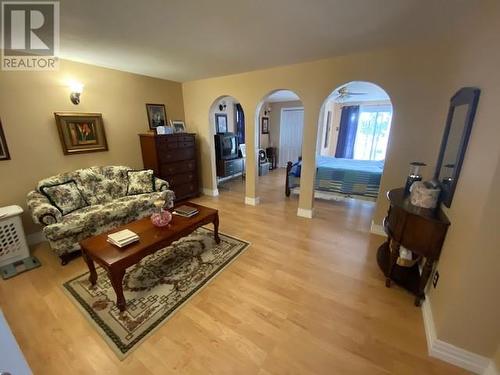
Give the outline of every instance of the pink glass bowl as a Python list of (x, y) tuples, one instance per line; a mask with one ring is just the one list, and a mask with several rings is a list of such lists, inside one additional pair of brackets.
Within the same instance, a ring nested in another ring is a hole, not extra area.
[(151, 221), (155, 226), (160, 227), (164, 227), (169, 225), (172, 219), (172, 214), (167, 210), (163, 210), (163, 208), (160, 212), (156, 212), (151, 215)]

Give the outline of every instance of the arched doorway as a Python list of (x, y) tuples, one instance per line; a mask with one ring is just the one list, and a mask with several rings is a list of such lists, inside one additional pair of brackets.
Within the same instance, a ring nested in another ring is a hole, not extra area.
[(315, 198), (339, 200), (346, 198), (369, 201), (377, 201), (392, 121), (393, 109), (390, 97), (384, 89), (374, 83), (362, 81), (352, 81), (336, 88), (325, 100), (322, 106), (319, 118), (316, 157)]
[[(294, 91), (283, 89), (276, 89), (264, 96), (257, 106), (256, 110), (255, 121), (257, 153), (257, 188), (258, 196), (264, 201), (274, 202), (278, 199), (282, 200), (285, 196), (286, 176), (286, 169), (289, 162), (297, 163), (301, 157), (302, 153), (304, 118), (304, 108), (300, 98)], [(296, 187), (293, 199), (298, 199), (299, 186)]]
[(242, 107), (239, 101), (234, 97), (227, 95), (223, 95), (214, 100), (209, 111), (209, 133), (211, 154), (212, 174), (212, 186), (216, 187), (212, 195), (218, 195), (220, 191), (229, 191), (244, 196), (244, 184), (242, 184), (242, 179), (244, 175), (244, 159), (239, 146), (245, 144), (245, 115)]

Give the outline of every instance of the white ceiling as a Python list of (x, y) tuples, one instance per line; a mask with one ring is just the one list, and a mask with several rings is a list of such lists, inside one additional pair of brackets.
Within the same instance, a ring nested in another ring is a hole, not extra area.
[(183, 81), (242, 72), (269, 67), (314, 60), (369, 49), (433, 38), (440, 34), (451, 33), (453, 28), (463, 22), (468, 12), (477, 6), (477, 2), (466, 0), (308, 0), (147, 0), (61, 0), (61, 57), (68, 59), (161, 78)]
[(265, 99), (266, 102), (281, 102), (296, 101), (301, 99), (292, 91), (288, 90), (287, 90), (280, 90), (273, 93), (266, 98)]

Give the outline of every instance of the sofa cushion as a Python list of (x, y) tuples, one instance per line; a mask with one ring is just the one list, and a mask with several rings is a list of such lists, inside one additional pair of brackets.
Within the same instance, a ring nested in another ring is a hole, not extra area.
[(84, 196), (91, 205), (108, 203), (117, 198), (125, 196), (128, 181), (127, 172), (130, 168), (118, 166), (112, 166), (108, 167), (94, 167), (78, 170), (73, 172), (73, 176)]
[(154, 176), (152, 170), (140, 170), (138, 171), (132, 170), (127, 171), (128, 179), (127, 196), (139, 194), (149, 193), (153, 192), (155, 188)]
[(82, 195), (74, 180), (70, 180), (65, 182), (53, 185), (42, 186), (40, 190), (59, 211), (64, 215), (70, 214), (72, 212), (81, 208), (88, 206), (88, 204)]

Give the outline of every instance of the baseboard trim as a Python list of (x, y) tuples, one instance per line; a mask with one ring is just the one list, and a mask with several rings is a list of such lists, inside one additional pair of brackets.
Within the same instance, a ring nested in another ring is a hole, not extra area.
[(260, 198), (258, 197), (245, 197), (245, 204), (248, 205), (256, 206), (257, 205), (260, 203)]
[(38, 232), (33, 233), (26, 236), (27, 242), (29, 246), (31, 246), (47, 241), (42, 231), (38, 231)]
[(214, 189), (202, 188), (202, 194), (205, 195), (215, 197), (219, 195), (219, 193), (218, 189)]
[(297, 216), (311, 219), (313, 216), (313, 211), (312, 209), (308, 209), (298, 208), (297, 212)]
[(370, 233), (385, 237), (387, 237), (387, 234), (386, 234), (383, 226), (378, 224), (374, 224), (376, 223), (372, 220), (371, 224)]
[(430, 301), (427, 297), (422, 305), (422, 311), (428, 349), (429, 355), (477, 374), (481, 374), (485, 375), (491, 365), (490, 363), (490, 359), (455, 346), (437, 338)]

